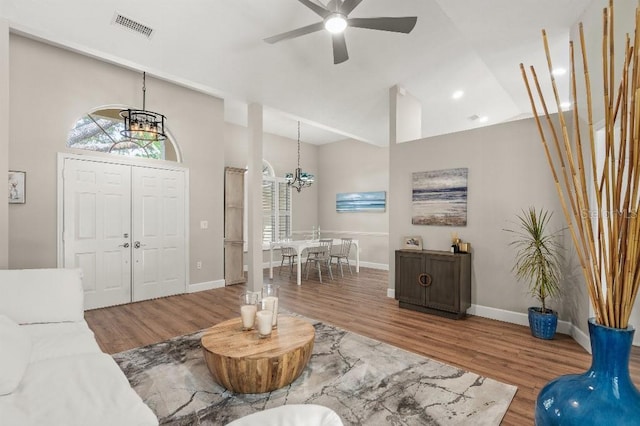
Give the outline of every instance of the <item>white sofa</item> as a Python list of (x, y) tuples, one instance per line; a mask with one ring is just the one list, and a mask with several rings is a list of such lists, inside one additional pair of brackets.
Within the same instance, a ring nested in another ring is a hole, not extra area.
[(102, 353), (84, 318), (83, 293), (80, 270), (60, 269), (35, 269), (31, 270), (0, 270), (0, 424), (15, 426), (30, 425), (99, 426), (158, 425), (157, 418), (130, 386), (125, 376), (111, 356)]

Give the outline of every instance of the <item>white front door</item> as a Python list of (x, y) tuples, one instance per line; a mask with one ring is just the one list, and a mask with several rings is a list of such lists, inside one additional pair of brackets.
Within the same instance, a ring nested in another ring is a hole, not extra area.
[(185, 214), (184, 173), (180, 171), (135, 167), (133, 171), (132, 186), (133, 190), (133, 244), (133, 301), (137, 301), (171, 295), (185, 292)]
[(185, 189), (186, 172), (182, 170), (151, 168), (69, 158), (65, 158), (63, 166), (62, 234), (63, 268), (82, 268), (85, 294), (85, 310), (182, 293), (186, 292), (186, 204)]
[(80, 267), (83, 272), (83, 283), (85, 294), (85, 309), (126, 303), (131, 301), (131, 256), (129, 235), (131, 227), (131, 168), (127, 166), (66, 159), (64, 169), (64, 202), (63, 219), (64, 267)]

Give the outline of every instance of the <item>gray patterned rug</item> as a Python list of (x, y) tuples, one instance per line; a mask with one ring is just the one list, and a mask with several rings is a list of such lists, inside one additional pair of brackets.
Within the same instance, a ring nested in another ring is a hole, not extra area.
[(213, 381), (204, 361), (200, 344), (201, 332), (179, 337), (160, 343), (115, 354), (114, 358), (126, 375), (136, 391), (158, 416), (162, 425), (222, 425), (248, 414), (284, 404), (312, 403), (329, 407), (338, 413), (346, 425), (498, 425), (518, 388), (456, 368), (363, 336), (316, 321), (304, 318), (315, 326), (316, 337), (312, 356), (305, 370), (297, 380), (287, 387), (266, 394), (235, 394), (227, 391)]

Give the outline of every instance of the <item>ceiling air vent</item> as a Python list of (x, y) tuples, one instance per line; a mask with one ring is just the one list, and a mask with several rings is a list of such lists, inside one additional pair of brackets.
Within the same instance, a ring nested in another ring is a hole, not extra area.
[(147, 26), (132, 19), (126, 17), (116, 12), (114, 20), (114, 23), (121, 26), (150, 38), (154, 30)]

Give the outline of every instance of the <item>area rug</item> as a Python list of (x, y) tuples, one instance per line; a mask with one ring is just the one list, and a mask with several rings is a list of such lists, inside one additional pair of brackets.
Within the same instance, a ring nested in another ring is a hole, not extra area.
[(499, 425), (516, 391), (516, 387), (470, 373), (398, 348), (324, 323), (304, 318), (314, 325), (316, 334), (312, 356), (301, 376), (289, 386), (265, 394), (235, 394), (227, 391), (213, 381), (204, 361), (200, 344), (201, 332), (178, 337), (164, 342), (115, 354), (114, 358), (126, 375), (135, 390), (157, 415), (163, 425), (223, 425), (242, 416), (280, 405), (312, 403), (328, 407), (337, 412), (346, 425)]

